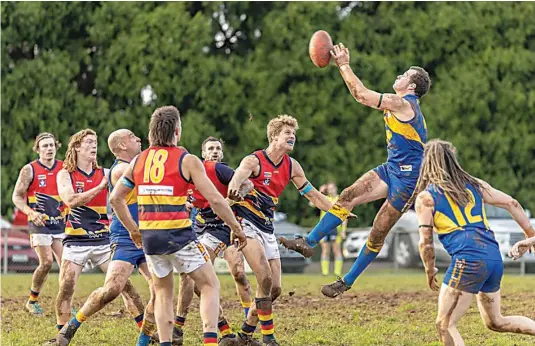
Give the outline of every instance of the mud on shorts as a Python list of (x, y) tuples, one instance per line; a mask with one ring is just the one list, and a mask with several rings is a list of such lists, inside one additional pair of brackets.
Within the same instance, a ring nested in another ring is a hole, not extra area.
[(502, 259), (496, 260), (467, 259), (458, 257), (454, 257), (448, 269), (444, 278), (443, 283), (448, 286), (466, 292), (477, 294), (478, 292), (491, 293), (498, 291), (500, 289), (500, 285), (503, 274), (503, 263)]
[[(415, 190), (418, 180), (418, 175), (412, 172), (412, 166), (402, 166), (400, 167), (387, 162), (373, 169), (373, 171), (379, 175), (380, 179), (384, 181), (388, 186), (388, 194), (387, 199), (392, 206), (397, 210), (403, 213), (409, 209), (413, 203), (415, 198)], [(411, 171), (403, 171), (404, 167), (411, 167)]]
[(159, 278), (164, 278), (175, 269), (180, 273), (191, 273), (200, 267), (211, 260), (203, 245), (197, 240), (193, 240), (184, 247), (174, 253), (162, 255), (145, 255), (147, 263), (151, 272)]
[(277, 240), (274, 234), (267, 233), (260, 230), (253, 224), (245, 219), (241, 219), (240, 222), (243, 230), (247, 238), (255, 239), (259, 241), (264, 248), (267, 260), (280, 259), (280, 255)]
[(132, 242), (132, 244), (112, 243), (111, 246), (112, 252), (111, 259), (112, 261), (117, 260), (124, 261), (134, 265), (135, 268), (137, 268), (142, 264), (146, 262), (145, 254), (142, 249), (138, 249)]
[(226, 250), (227, 246), (226, 244), (219, 239), (213, 235), (208, 232), (210, 231), (205, 231), (198, 239), (205, 247), (210, 249), (215, 255), (217, 257), (223, 258), (224, 256), (224, 251)]
[(30, 236), (30, 243), (32, 248), (34, 248), (38, 246), (51, 246), (54, 240), (58, 240), (61, 241), (66, 237), (65, 233), (53, 234), (47, 234), (31, 233)]
[(110, 244), (101, 245), (95, 246), (86, 246), (72, 245), (66, 244), (63, 249), (62, 260), (68, 260), (76, 264), (81, 266), (85, 266), (88, 260), (90, 260), (93, 268), (103, 264), (110, 259), (112, 251)]

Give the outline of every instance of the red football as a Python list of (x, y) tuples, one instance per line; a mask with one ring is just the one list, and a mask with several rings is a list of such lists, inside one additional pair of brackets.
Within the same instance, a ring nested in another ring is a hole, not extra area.
[(325, 67), (329, 64), (331, 56), (330, 51), (333, 47), (333, 43), (331, 37), (325, 30), (320, 30), (315, 32), (312, 36), (310, 40), (309, 47), (309, 54), (312, 61), (316, 66), (321, 68)]

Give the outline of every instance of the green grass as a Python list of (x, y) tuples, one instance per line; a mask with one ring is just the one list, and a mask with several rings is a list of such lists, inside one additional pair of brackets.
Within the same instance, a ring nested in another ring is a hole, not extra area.
[[(330, 280), (316, 275), (284, 275), (283, 280), (283, 295), (274, 305), (276, 335), (281, 345), (292, 346), (330, 345), (337, 346), (370, 345), (439, 345), (434, 327), (438, 294), (427, 289), (423, 272), (401, 272), (382, 271), (367, 273), (359, 280), (353, 289), (340, 298), (332, 300), (323, 297), (319, 292), (320, 286)], [(50, 276), (41, 294), (41, 302), (45, 312), (45, 318), (31, 317), (24, 309), (31, 275), (2, 275), (2, 330), (1, 345), (8, 346), (39, 345), (55, 336), (55, 317), (53, 311), (53, 304), (57, 290), (57, 275)], [(137, 335), (134, 321), (125, 314), (114, 314), (123, 308), (122, 300), (118, 299), (85, 323), (78, 332), (71, 345), (134, 345)], [(491, 332), (482, 325), (475, 302), (460, 323), (460, 331), (468, 345), (535, 345), (535, 337)], [(506, 314), (518, 314), (535, 318), (535, 313), (533, 309), (535, 278), (505, 275), (502, 287), (502, 311)], [(242, 320), (242, 311), (234, 290), (232, 279), (226, 275), (220, 276), (224, 308), (234, 330), (240, 327)], [(91, 292), (103, 283), (104, 276), (100, 274), (82, 275), (78, 283), (74, 299), (75, 308), (79, 308)], [(198, 300), (195, 299), (186, 324), (185, 345), (202, 345), (201, 323), (198, 311)], [(132, 280), (144, 298), (148, 298), (148, 290), (142, 277), (135, 275)]]

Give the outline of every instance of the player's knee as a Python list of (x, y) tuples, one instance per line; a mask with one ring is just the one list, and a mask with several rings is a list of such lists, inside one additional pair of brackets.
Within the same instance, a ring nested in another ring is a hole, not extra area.
[(73, 296), (75, 284), (75, 280), (74, 277), (64, 277), (60, 284), (60, 287), (58, 297), (60, 299), (69, 299)]
[(282, 288), (280, 287), (272, 287), (271, 292), (272, 301), (274, 301), (280, 296), (282, 292)]
[[(113, 286), (109, 287), (105, 287), (107, 288), (102, 292), (102, 304), (106, 304), (112, 301), (116, 298), (121, 294), (121, 288), (117, 286)], [(129, 292), (125, 292), (127, 291), (125, 290), (122, 291), (128, 295), (129, 295)]]
[(503, 322), (501, 316), (489, 316), (484, 319), (484, 323), (487, 328), (493, 331), (499, 332), (503, 330)]
[(257, 275), (257, 279), (259, 286), (261, 290), (264, 295), (269, 295), (271, 294), (272, 282), (272, 277), (270, 273), (263, 273), (259, 275)]
[(234, 279), (237, 284), (243, 287), (247, 287), (248, 285), (248, 281), (246, 276), (244, 270), (240, 269), (235, 271), (234, 270), (233, 275)]
[(38, 267), (45, 273), (47, 273), (51, 270), (53, 261), (52, 260), (51, 258), (47, 258), (42, 260)]

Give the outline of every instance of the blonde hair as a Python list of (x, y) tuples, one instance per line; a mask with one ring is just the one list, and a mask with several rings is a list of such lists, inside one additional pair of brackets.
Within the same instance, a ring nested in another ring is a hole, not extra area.
[(419, 192), (424, 191), (431, 183), (441, 188), (443, 192), (448, 194), (455, 203), (460, 206), (465, 207), (469, 202), (473, 202), (472, 197), (466, 187), (467, 184), (471, 184), (481, 196), (484, 189), (483, 185), (475, 178), (466, 172), (459, 164), (456, 155), (456, 149), (452, 143), (438, 139), (430, 140), (425, 146), (424, 155), (417, 190)]
[[(75, 149), (80, 147), (82, 141), (85, 137), (89, 135), (93, 135), (98, 138), (94, 130), (88, 129), (84, 129), (71, 136), (69, 141), (68, 148), (67, 148), (64, 162), (63, 167), (70, 173), (74, 172), (77, 168), (77, 153)], [(93, 163), (93, 169), (101, 168), (100, 167), (95, 160)]]
[(60, 148), (61, 146), (61, 142), (57, 140), (53, 134), (46, 132), (44, 132), (39, 134), (36, 136), (33, 147), (33, 150), (38, 153), (39, 151), (39, 145), (40, 141), (41, 141), (48, 138), (52, 138), (55, 144), (56, 150)]
[(279, 115), (275, 118), (271, 119), (267, 126), (267, 137), (269, 142), (271, 142), (273, 138), (280, 134), (284, 125), (290, 126), (296, 130), (300, 129), (299, 128), (297, 120), (292, 116), (284, 114), (285, 115)]

